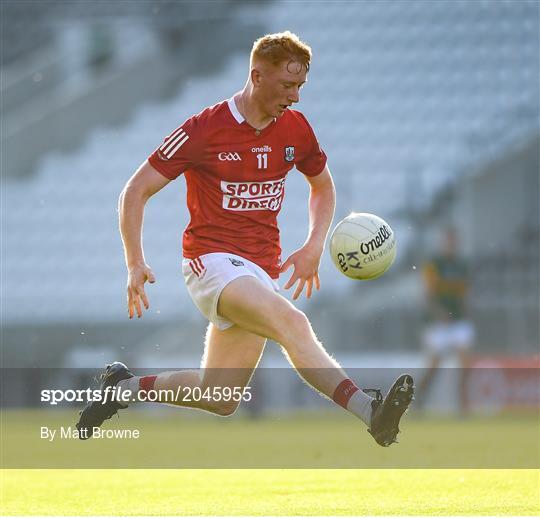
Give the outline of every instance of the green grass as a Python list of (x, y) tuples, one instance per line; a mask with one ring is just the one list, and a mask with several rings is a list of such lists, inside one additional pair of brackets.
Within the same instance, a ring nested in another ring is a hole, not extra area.
[(538, 470), (4, 470), (2, 482), (2, 510), (5, 515), (365, 515), (535, 515), (540, 512), (539, 475)]
[[(2, 514), (13, 515), (393, 515), (540, 515), (540, 466), (537, 416), (484, 417), (461, 421), (440, 418), (404, 420), (401, 444), (386, 448), (377, 447), (358, 420), (344, 413), (268, 417), (252, 421), (241, 415), (225, 419), (165, 407), (155, 415), (132, 410), (105, 424), (107, 428), (140, 428), (140, 440), (58, 440), (50, 442), (39, 438), (40, 426), (57, 427), (73, 424), (75, 411), (6, 411), (2, 413), (1, 455), (3, 468), (1, 472)], [(72, 468), (77, 466), (91, 469), (23, 469), (28, 468)], [(101, 469), (114, 467), (148, 469)]]
[(307, 415), (284, 415), (252, 420), (240, 415), (225, 419), (172, 408), (162, 408), (156, 413), (147, 413), (131, 409), (105, 423), (104, 428), (140, 429), (141, 437), (136, 440), (57, 440), (49, 442), (40, 438), (40, 426), (56, 428), (73, 425), (76, 417), (76, 411), (4, 411), (2, 426), (2, 467), (17, 468), (310, 468), (538, 468), (540, 464), (539, 421), (535, 415), (480, 418), (461, 420), (445, 418), (420, 420), (407, 417), (402, 423), (403, 433), (399, 436), (400, 444), (387, 448), (376, 446), (362, 423), (349, 414), (340, 411)]

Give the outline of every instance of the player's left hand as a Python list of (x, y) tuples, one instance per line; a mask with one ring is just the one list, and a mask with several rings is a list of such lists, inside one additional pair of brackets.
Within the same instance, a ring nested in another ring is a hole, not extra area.
[(313, 286), (318, 290), (320, 289), (320, 282), (318, 272), (322, 250), (317, 247), (308, 245), (302, 247), (289, 256), (283, 264), (281, 270), (282, 274), (292, 266), (294, 267), (293, 273), (285, 285), (283, 289), (289, 289), (299, 280), (298, 284), (293, 295), (293, 300), (296, 300), (301, 294), (306, 285), (306, 295), (308, 299), (312, 296)]

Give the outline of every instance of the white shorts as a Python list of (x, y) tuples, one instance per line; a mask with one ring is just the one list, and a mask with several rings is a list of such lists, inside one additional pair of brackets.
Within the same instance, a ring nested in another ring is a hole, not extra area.
[(450, 353), (456, 350), (466, 350), (471, 348), (475, 337), (475, 332), (474, 327), (470, 321), (464, 320), (460, 320), (453, 322), (441, 322), (435, 323), (426, 328), (424, 335), (424, 343), (427, 351), (439, 355)]
[(221, 317), (217, 313), (218, 302), (222, 291), (231, 281), (243, 276), (249, 276), (259, 279), (263, 285), (276, 292), (279, 291), (279, 285), (264, 270), (254, 263), (238, 255), (218, 252), (206, 254), (192, 260), (184, 258), (182, 262), (182, 270), (189, 293), (194, 303), (204, 316), (220, 330), (224, 330), (232, 326), (231, 322)]

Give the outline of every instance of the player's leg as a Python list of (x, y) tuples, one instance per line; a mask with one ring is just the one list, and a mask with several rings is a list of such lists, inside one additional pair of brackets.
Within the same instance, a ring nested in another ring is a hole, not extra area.
[(209, 324), (205, 341), (205, 347), (200, 369), (169, 371), (156, 374), (129, 378), (118, 383), (120, 390), (130, 390), (140, 401), (149, 400), (148, 396), (152, 394), (152, 401), (183, 407), (197, 408), (221, 415), (230, 415), (235, 411), (240, 402), (234, 392), (239, 393), (247, 386), (264, 350), (265, 339), (235, 325), (222, 331), (213, 324)]
[(446, 353), (449, 345), (449, 337), (446, 323), (442, 322), (434, 322), (425, 329), (423, 335), (423, 347), (425, 351), (427, 359), (427, 364), (425, 368), (424, 373), (418, 385), (418, 395), (416, 398), (416, 405), (418, 409), (422, 409), (425, 404), (441, 363), (443, 355)]
[[(265, 340), (259, 336), (237, 327), (217, 314), (216, 309), (222, 289), (232, 280), (239, 276), (250, 275), (259, 275), (256, 266), (241, 257), (223, 253), (210, 253), (191, 260), (185, 259), (182, 264), (183, 274), (190, 296), (203, 315), (211, 322), (208, 328), (201, 370), (164, 372), (156, 376), (146, 376), (139, 379), (129, 379), (120, 383), (122, 389), (128, 389), (133, 392), (154, 390), (159, 392), (159, 402), (211, 411), (223, 415), (228, 415), (234, 411), (238, 392), (247, 384), (264, 348)], [(232, 401), (229, 401), (230, 390), (237, 389)], [(258, 268), (266, 276), (268, 275)]]
[(459, 384), (459, 397), (460, 413), (464, 416), (468, 414), (469, 410), (467, 389), (470, 361), (470, 357), (469, 348), (457, 348), (457, 354), (460, 367), (459, 370), (460, 373), (458, 382)]
[(419, 409), (423, 409), (434, 380), (441, 363), (441, 356), (433, 352), (429, 354), (427, 367), (425, 368), (425, 372), (418, 385), (418, 391), (419, 397), (416, 397), (416, 404)]
[(218, 313), (226, 319), (247, 330), (258, 335), (267, 337), (282, 345), (290, 361), (306, 381), (331, 399), (336, 387), (348, 377), (336, 361), (330, 356), (316, 337), (306, 316), (282, 296), (268, 289), (257, 280), (251, 277), (241, 277), (226, 286), (221, 295), (218, 305)]
[(471, 363), (471, 350), (474, 340), (474, 328), (472, 322), (465, 320), (461, 320), (455, 323), (454, 336), (455, 346), (460, 367), (459, 386), (459, 396), (460, 410), (463, 415), (467, 414), (469, 409), (468, 406), (467, 387), (469, 370)]
[[(235, 280), (227, 285), (222, 292), (218, 304), (218, 313), (224, 318), (253, 333), (270, 338), (281, 344), (292, 364), (303, 378), (317, 390), (359, 417), (371, 428), (371, 432), (379, 444), (389, 445), (397, 435), (399, 420), (412, 398), (412, 379), (409, 375), (399, 378), (390, 391), (384, 402), (380, 398), (373, 407), (374, 400), (356, 386), (337, 362), (330, 356), (316, 337), (306, 316), (283, 297), (267, 288), (255, 278), (243, 277)], [(381, 425), (374, 421), (375, 412), (372, 408), (378, 408), (377, 415), (381, 414)], [(386, 403), (394, 405), (394, 409), (390, 410)], [(376, 434), (381, 429), (381, 436)]]
[[(117, 362), (109, 365), (101, 377), (100, 391), (104, 395), (109, 388), (113, 388), (115, 392), (115, 400), (108, 393), (104, 401), (91, 401), (84, 408), (76, 425), (82, 439), (92, 438), (93, 430), (129, 404), (142, 400), (149, 400), (150, 394), (152, 401), (199, 409), (225, 416), (233, 413), (240, 403), (227, 396), (237, 388), (236, 392), (241, 394), (243, 389), (249, 382), (264, 349), (265, 339), (235, 326), (221, 332), (210, 323), (207, 335), (205, 351), (201, 370), (174, 371), (144, 376), (134, 376), (123, 363)], [(130, 394), (130, 402), (119, 399), (118, 395), (125, 395)], [(207, 388), (211, 397), (201, 397)], [(214, 387), (219, 387), (218, 391), (214, 392)], [(199, 389), (195, 394), (193, 388)], [(189, 401), (186, 394), (190, 395)]]
[[(248, 384), (264, 350), (266, 339), (236, 326), (223, 330), (218, 329), (215, 325), (209, 324), (205, 342), (205, 348), (200, 371), (174, 371), (162, 373), (156, 376), (153, 388), (158, 391), (175, 394), (180, 393), (181, 397), (166, 402), (179, 406), (197, 408), (221, 415), (230, 415), (236, 410), (240, 403), (236, 394), (241, 393)], [(198, 394), (207, 395), (201, 398)], [(193, 391), (196, 386), (198, 390)]]

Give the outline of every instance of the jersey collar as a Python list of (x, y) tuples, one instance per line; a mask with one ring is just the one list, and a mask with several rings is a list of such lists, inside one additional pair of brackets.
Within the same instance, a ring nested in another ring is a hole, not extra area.
[(250, 125), (241, 114), (238, 109), (236, 104), (234, 98), (237, 94), (234, 94), (231, 98), (227, 100), (227, 104), (230, 111), (235, 120), (241, 125), (245, 123), (245, 127), (249, 129), (249, 131), (254, 131), (256, 136), (260, 135), (265, 134), (273, 128), (277, 122), (277, 118), (274, 118), (266, 127), (261, 130), (257, 130)]
[(242, 124), (245, 120), (241, 114), (240, 113), (237, 107), (234, 99), (234, 95), (227, 101), (229, 109), (231, 113), (235, 119), (239, 124)]

